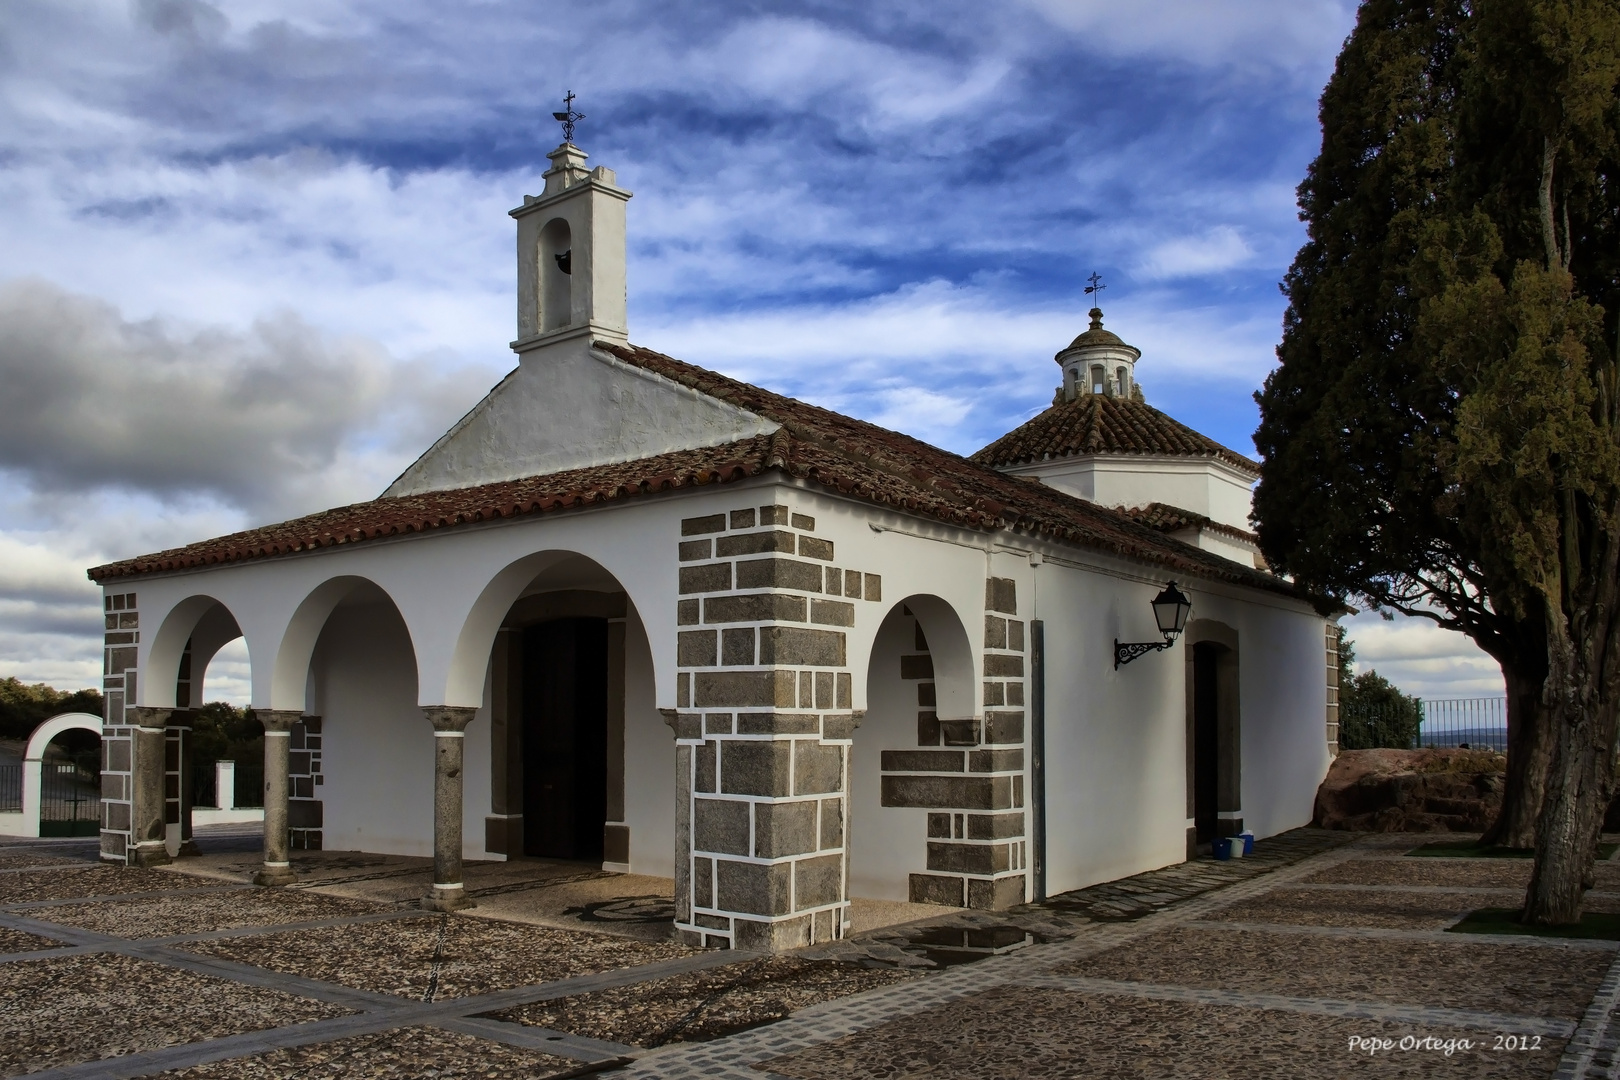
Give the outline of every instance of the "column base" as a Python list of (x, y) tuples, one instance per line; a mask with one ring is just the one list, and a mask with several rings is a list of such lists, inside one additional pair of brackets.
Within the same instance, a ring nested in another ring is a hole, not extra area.
[(147, 868), (165, 865), (172, 861), (163, 840), (138, 843), (127, 855), (127, 864), (131, 866)]
[(264, 886), (280, 886), (289, 884), (297, 881), (297, 876), (290, 866), (265, 866), (255, 874), (253, 881), (255, 885)]
[(179, 846), (178, 856), (200, 856), (202, 853), (198, 847), (194, 839), (187, 839)]
[(463, 888), (442, 889), (435, 885), (427, 895), (422, 898), (419, 905), (425, 910), (448, 912), (467, 909), (477, 906), (471, 898), (467, 897)]

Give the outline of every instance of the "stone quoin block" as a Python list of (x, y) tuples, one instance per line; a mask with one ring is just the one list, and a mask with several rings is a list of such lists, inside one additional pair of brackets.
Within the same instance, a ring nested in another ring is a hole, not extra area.
[(815, 918), (811, 913), (796, 918), (782, 919), (768, 922), (742, 918), (734, 919), (733, 945), (735, 949), (763, 952), (780, 952), (803, 947), (810, 944)]
[(820, 848), (825, 849), (837, 848), (843, 846), (843, 804), (841, 799), (832, 798), (820, 800)]
[(751, 627), (725, 629), (722, 636), (721, 663), (727, 666), (749, 666), (755, 664), (755, 630)]
[(964, 772), (964, 753), (958, 750), (948, 751), (911, 750), (907, 751), (881, 750), (881, 770), (885, 772)]
[(1002, 814), (973, 814), (967, 816), (966, 836), (970, 839), (979, 840), (997, 840), (1024, 836), (1024, 815), (1020, 813), (1004, 813)]
[(719, 563), (679, 567), (679, 591), (683, 594), (725, 591), (732, 587), (731, 578), (732, 567), (730, 563)]
[(1020, 652), (1025, 650), (1025, 624), (1018, 620), (1009, 620), (1008, 627), (1008, 648)]
[(825, 909), (814, 913), (815, 941), (829, 941), (834, 935), (834, 921), (839, 917), (837, 911), (830, 909)]
[(900, 676), (902, 680), (934, 679), (934, 671), (931, 654), (908, 654), (900, 656)]
[(730, 512), (730, 529), (747, 529), (755, 527), (756, 517), (756, 511), (751, 508), (738, 510)]
[(933, 809), (952, 807), (975, 810), (1004, 810), (1012, 808), (1011, 778), (1004, 776), (960, 776), (890, 774), (881, 777), (881, 806)]
[(854, 605), (846, 602), (824, 600), (812, 598), (810, 602), (810, 622), (819, 624), (849, 627), (854, 626)]
[[(752, 854), (757, 857), (771, 859), (803, 854), (817, 850), (817, 803), (813, 801), (761, 802), (754, 804), (755, 822), (755, 849)], [(806, 906), (801, 893), (799, 907)]]
[(795, 513), (791, 515), (791, 524), (793, 528), (808, 531), (815, 531), (815, 518), (811, 516)]
[(683, 562), (711, 559), (713, 546), (710, 539), (697, 540), (679, 543), (679, 560)]
[(681, 526), (681, 532), (683, 536), (689, 536), (710, 533), (723, 532), (726, 527), (726, 517), (724, 513), (683, 519)]
[(702, 857), (695, 857), (693, 861), (693, 900), (696, 905), (702, 907), (713, 907), (713, 860)]
[(843, 788), (843, 752), (840, 746), (824, 746), (808, 740), (793, 741), (794, 753), (794, 794), (803, 795), (841, 792)]
[(985, 714), (985, 744), (1015, 744), (1024, 742), (1024, 711), (990, 711)]
[(701, 622), (700, 607), (700, 601), (695, 599), (677, 601), (677, 621), (679, 625), (695, 625)]
[(979, 724), (975, 718), (957, 718), (939, 721), (943, 745), (969, 747), (979, 745)]
[(775, 797), (791, 796), (790, 756), (793, 744), (787, 741), (748, 741), (725, 741), (721, 754), (721, 789), (727, 794)]
[(822, 592), (822, 575), (820, 565), (783, 558), (768, 558), (739, 561), (736, 565), (736, 581), (738, 589), (791, 589), (808, 592)]
[(822, 716), (820, 732), (823, 740), (844, 740), (851, 739), (858, 722), (852, 713), (829, 713)]
[(1000, 682), (984, 682), (983, 687), (983, 698), (985, 706), (999, 706), (1005, 704), (1005, 684)]
[(104, 803), (105, 813), (105, 827), (110, 830), (123, 832), (130, 829), (131, 815), (131, 805), (127, 802), (120, 802), (116, 803)]
[(289, 800), (288, 819), (288, 827), (302, 829), (319, 829), (323, 827), (323, 801), (307, 798)]
[(709, 929), (727, 931), (731, 929), (732, 921), (728, 916), (712, 915), (697, 913), (694, 918), (696, 925)]
[(841, 569), (832, 567), (825, 567), (826, 582), (824, 591), (832, 595), (843, 595), (843, 573)]
[(760, 507), (760, 525), (788, 525), (789, 510), (786, 506), (778, 505)]
[(992, 577), (986, 580), (985, 605), (987, 609), (1006, 614), (1016, 614), (1016, 583), (1013, 579)]
[(744, 801), (697, 798), (693, 804), (693, 840), (695, 850), (707, 852), (745, 856), (749, 855), (750, 820), (750, 804)]
[(737, 734), (788, 734), (811, 735), (818, 734), (822, 730), (820, 717), (813, 713), (772, 712), (768, 713), (743, 712), (738, 715)]
[(866, 573), (864, 577), (864, 600), (876, 602), (881, 601), (882, 597), (881, 576), (876, 574)]
[(798, 538), (797, 551), (800, 556), (826, 561), (831, 561), (834, 557), (834, 545), (832, 541), (809, 536), (800, 535)]
[(834, 682), (834, 672), (814, 672), (815, 700), (816, 707), (825, 709), (835, 707)]
[(677, 683), (676, 687), (677, 699), (676, 704), (677, 708), (689, 708), (691, 701), (691, 683), (690, 674), (682, 672), (677, 674)]
[(1021, 706), (1025, 704), (1024, 687), (1023, 682), (1011, 682), (1006, 685), (1006, 705)]
[(699, 708), (794, 707), (796, 677), (792, 671), (771, 671), (735, 672), (720, 671), (695, 673), (694, 678), (694, 705)]
[(807, 709), (815, 707), (814, 690), (814, 673), (806, 671), (800, 673), (798, 677), (798, 707)]
[(1025, 900), (1025, 875), (1020, 874), (989, 881), (971, 879), (968, 883), (968, 907), (981, 910), (1003, 910), (1023, 904)]
[(1024, 754), (1022, 748), (1008, 750), (977, 750), (968, 752), (968, 767), (970, 772), (1010, 772), (1023, 770), (1024, 764)]
[(964, 879), (960, 877), (951, 877), (912, 873), (909, 877), (909, 898), (911, 903), (921, 903), (955, 907), (963, 907), (965, 898)]
[(805, 597), (768, 593), (708, 598), (704, 605), (705, 623), (788, 621), (806, 622), (806, 601)]
[(952, 815), (948, 813), (929, 813), (926, 817), (926, 835), (930, 838), (948, 839), (952, 837)]
[(791, 911), (792, 863), (762, 864), (718, 860), (716, 866), (716, 909), (759, 915), (785, 915)]
[(843, 667), (846, 663), (845, 634), (835, 631), (773, 625), (761, 628), (759, 662), (764, 665), (786, 665), (820, 667)]
[(849, 672), (838, 672), (836, 676), (837, 693), (835, 699), (836, 703), (835, 707), (841, 709), (848, 709), (853, 707), (852, 676)]
[(925, 708), (934, 708), (937, 702), (935, 685), (932, 681), (918, 684), (917, 691), (917, 701), (919, 706)]
[(1022, 678), (1024, 671), (1024, 660), (1022, 656), (999, 654), (986, 654), (984, 658), (983, 673), (986, 677), (1015, 678)]
[(106, 671), (109, 673), (127, 670), (136, 666), (138, 650), (134, 648), (114, 648), (107, 650), (109, 659)]
[(789, 532), (775, 530), (771, 531), (723, 536), (716, 540), (716, 554), (720, 557), (777, 552), (792, 554), (794, 550), (794, 535)]
[(717, 766), (717, 755), (718, 741), (708, 740), (696, 747), (694, 767), (695, 774), (694, 789), (699, 792), (712, 793), (716, 791)]
[(128, 772), (131, 768), (131, 745), (127, 738), (118, 740), (108, 740), (107, 745), (107, 769), (117, 772)]
[(927, 844), (927, 869), (934, 871), (980, 875), (989, 875), (1008, 870), (1010, 866), (1009, 846), (1005, 844), (961, 844), (930, 840)]
[(800, 860), (794, 863), (796, 904), (799, 909), (837, 903), (842, 897), (842, 857), (838, 855), (828, 855)]
[(712, 630), (678, 632), (677, 636), (678, 646), (678, 665), (684, 667), (715, 666), (716, 659), (717, 632)]
[(704, 715), (704, 735), (729, 735), (734, 733), (733, 715), (729, 713), (710, 713)]
[(860, 572), (846, 569), (844, 576), (845, 596), (857, 599), (862, 598), (862, 576)]
[(919, 746), (938, 746), (941, 742), (941, 725), (935, 713), (930, 710), (919, 711), (917, 725)]
[(1007, 620), (994, 615), (986, 614), (985, 619), (984, 647), (988, 649), (1007, 649)]

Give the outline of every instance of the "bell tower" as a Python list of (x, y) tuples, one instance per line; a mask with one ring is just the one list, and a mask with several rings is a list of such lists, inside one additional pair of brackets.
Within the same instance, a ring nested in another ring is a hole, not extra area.
[(508, 212), (517, 222), (517, 339), (511, 346), (520, 353), (560, 340), (586, 335), (622, 343), (627, 342), (625, 205), (632, 193), (617, 186), (614, 172), (606, 167), (585, 168), (586, 154), (572, 142), (573, 122), (584, 117), (572, 111), (571, 94), (568, 112), (555, 114), (564, 123), (565, 141), (547, 155), (553, 166), (544, 173), (545, 187), (541, 196), (524, 196), (523, 205)]

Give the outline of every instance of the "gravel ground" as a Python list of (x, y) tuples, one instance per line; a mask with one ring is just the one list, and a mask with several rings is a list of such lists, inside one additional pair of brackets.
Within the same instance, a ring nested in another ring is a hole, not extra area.
[(1206, 917), (1226, 921), (1322, 926), (1409, 929), (1442, 929), (1467, 912), (1488, 904), (1489, 899), (1470, 894), (1326, 892), (1319, 890), (1281, 888), (1225, 908)]
[(1509, 859), (1468, 859), (1452, 860), (1401, 857), (1384, 859), (1353, 859), (1318, 872), (1304, 879), (1308, 883), (1387, 885), (1448, 886), (1521, 889), (1528, 884), (1532, 867), (1530, 861)]
[(496, 1017), (599, 1039), (650, 1048), (676, 1042), (703, 1041), (778, 1020), (804, 1007), (915, 977), (894, 969), (874, 969), (830, 961), (811, 961), (785, 956), (774, 956), (632, 986), (549, 1001), (502, 1012)]
[(7, 963), (0, 978), (0, 1069), (13, 1073), (108, 1057), (345, 1014), (340, 1007), (121, 956), (98, 954)]
[[(824, 1044), (761, 1063), (759, 1068), (803, 1080), (846, 1080), (871, 1078), (965, 1080), (1043, 1080), (1047, 1078), (1196, 1077), (1200, 1080), (1293, 1080), (1347, 1077), (1464, 1077), (1484, 1079), (1549, 1076), (1562, 1048), (1544, 1040), (1541, 1051), (1522, 1053), (1492, 1051), (1495, 1033), (1434, 1029), (1277, 1011), (1254, 1011), (1027, 988), (995, 989)], [(1348, 1050), (1350, 1038), (1376, 1036), (1398, 1041), (1405, 1035), (1474, 1039), (1475, 1047), (1445, 1056), (1441, 1050), (1393, 1051), (1371, 1057)]]
[(383, 905), (305, 892), (295, 892), (276, 889), (245, 889), (218, 893), (93, 903), (40, 910), (35, 917), (52, 922), (128, 938), (146, 938), (328, 919), (387, 910)]
[(1062, 974), (1145, 983), (1282, 994), (1292, 996), (1483, 1010), (1522, 1016), (1558, 1016), (1579, 1019), (1614, 957), (1612, 953), (1486, 943), (1451, 944), (1178, 928), (1151, 935), (1055, 969)]
[(65, 947), (65, 943), (24, 932), (0, 926), (0, 954), (24, 952)]
[(417, 1027), (349, 1038), (323, 1044), (279, 1050), (253, 1057), (233, 1059), (159, 1075), (190, 1080), (288, 1080), (313, 1077), (354, 1078), (403, 1078), (432, 1077), (441, 1080), (517, 1080), (521, 1078), (550, 1076), (579, 1067), (576, 1061), (437, 1028)]
[(43, 868), (35, 872), (0, 875), (0, 906), (19, 903), (152, 891), (186, 889), (208, 884), (195, 879), (155, 870), (98, 864), (77, 863), (60, 867)]
[(426, 915), (389, 921), (186, 944), (186, 949), (365, 990), (436, 1000), (472, 995), (690, 955), (694, 950), (672, 943), (650, 943), (589, 933), (501, 923), (471, 917)]

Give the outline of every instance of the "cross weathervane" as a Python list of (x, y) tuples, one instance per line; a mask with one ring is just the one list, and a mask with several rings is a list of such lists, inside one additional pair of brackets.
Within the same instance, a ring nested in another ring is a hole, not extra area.
[(565, 111), (553, 112), (553, 117), (562, 124), (565, 142), (572, 144), (575, 124), (579, 121), (586, 118), (584, 114), (575, 111), (572, 106), (576, 96), (570, 89), (565, 96)]
[(1085, 295), (1094, 295), (1094, 303), (1100, 299), (1100, 292), (1104, 290), (1107, 286), (1101, 283), (1102, 279), (1100, 275), (1094, 271), (1087, 280), (1091, 283), (1084, 290)]

